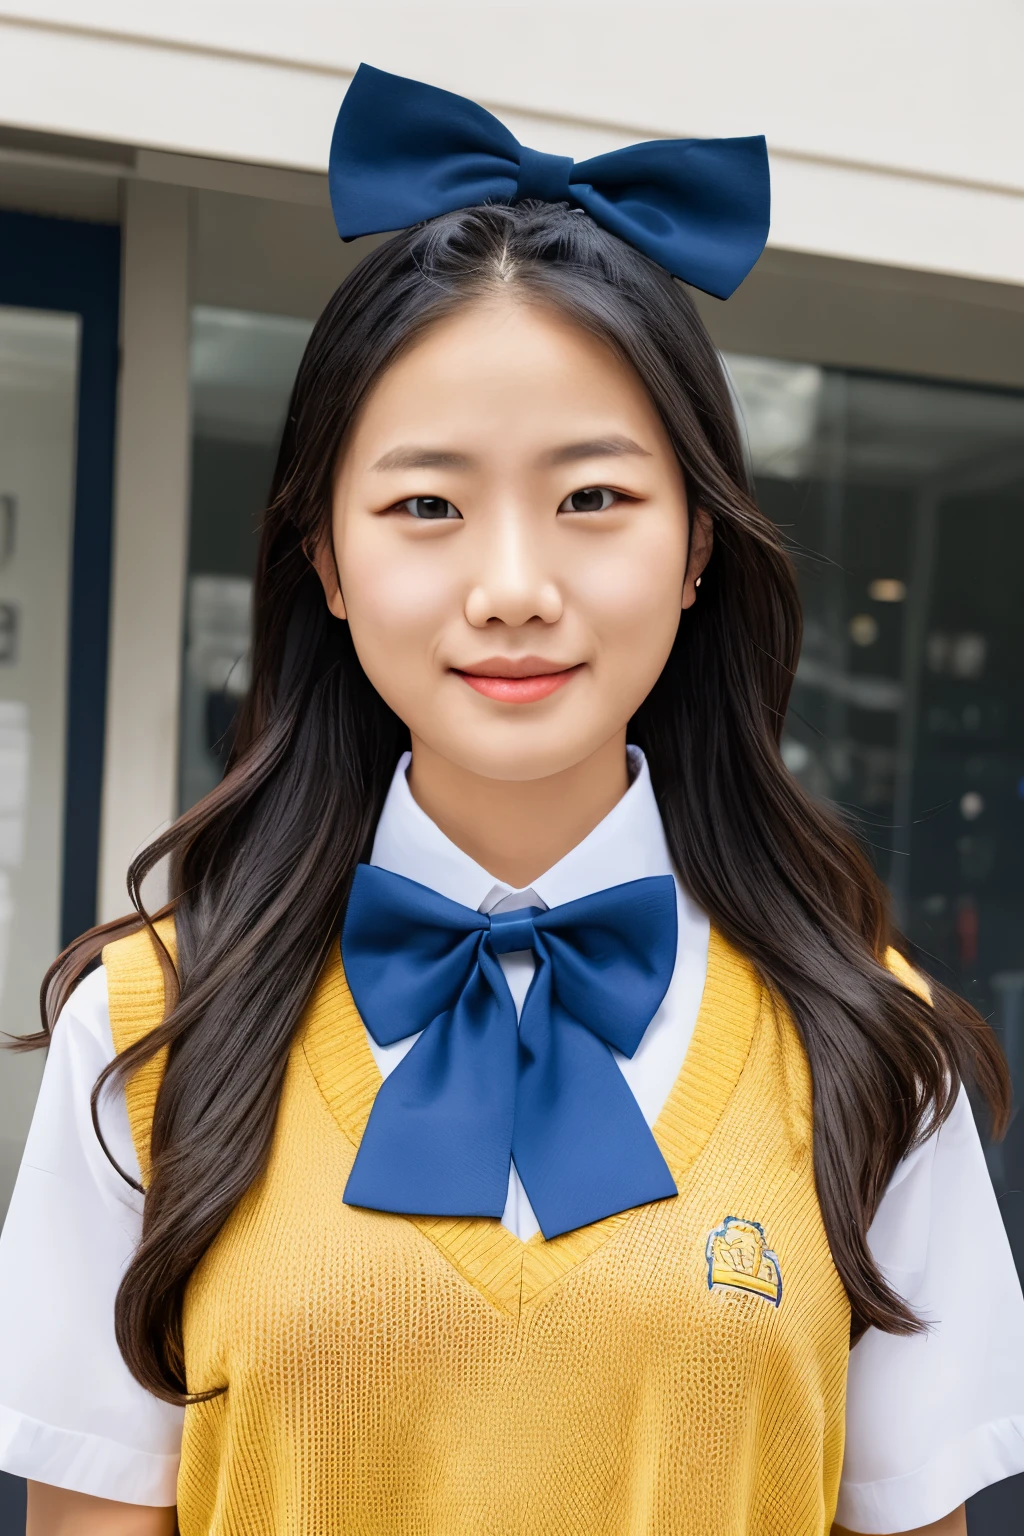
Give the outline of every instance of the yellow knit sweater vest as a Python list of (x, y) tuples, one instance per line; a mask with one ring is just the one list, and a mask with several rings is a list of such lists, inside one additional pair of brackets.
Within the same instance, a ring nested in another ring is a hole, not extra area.
[[(680, 1194), (546, 1242), (539, 1235), (525, 1244), (491, 1219), (408, 1218), (345, 1206), (342, 1194), (380, 1079), (336, 954), (324, 969), (290, 1054), (268, 1169), (232, 1215), (189, 1284), (183, 1320), (189, 1390), (226, 1386), (224, 1394), (186, 1409), (178, 1498), (181, 1536), (679, 1536), (821, 1536), (832, 1526), (842, 1459), (850, 1309), (830, 1256), (812, 1178), (810, 1073), (795, 1029), (745, 960), (713, 931), (704, 999), (685, 1064), (654, 1129)], [(105, 950), (115, 1046), (120, 1050), (152, 1028), (162, 1015), (163, 987), (150, 939), (143, 931)], [(129, 1115), (145, 1178), (151, 1117), (163, 1065), (158, 1059), (128, 1084)]]

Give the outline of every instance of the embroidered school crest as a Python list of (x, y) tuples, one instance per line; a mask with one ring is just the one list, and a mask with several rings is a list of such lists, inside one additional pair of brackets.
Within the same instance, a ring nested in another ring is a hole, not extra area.
[(753, 1292), (765, 1298), (778, 1308), (782, 1295), (782, 1279), (778, 1256), (767, 1245), (764, 1228), (757, 1222), (730, 1216), (709, 1233), (706, 1246), (709, 1291), (717, 1286), (736, 1288)]

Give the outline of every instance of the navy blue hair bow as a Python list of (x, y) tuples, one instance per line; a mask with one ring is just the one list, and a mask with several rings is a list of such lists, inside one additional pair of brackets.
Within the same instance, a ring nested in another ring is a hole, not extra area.
[(569, 202), (679, 278), (721, 299), (729, 296), (753, 267), (768, 237), (770, 203), (768, 158), (763, 135), (723, 139), (668, 139), (640, 143), (575, 164), (571, 158), (528, 149), (494, 116), (467, 98), (360, 64), (338, 114), (330, 152), (329, 185), (335, 220), (342, 239), (401, 229), (461, 208), (534, 199)]

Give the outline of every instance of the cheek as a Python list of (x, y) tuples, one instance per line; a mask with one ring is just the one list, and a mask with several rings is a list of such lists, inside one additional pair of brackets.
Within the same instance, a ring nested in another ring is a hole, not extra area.
[(384, 521), (359, 538), (351, 538), (342, 549), (339, 562), (346, 604), (353, 628), (384, 634), (393, 632), (418, 633), (435, 623), (458, 604), (458, 577), (441, 539), (432, 546), (411, 544), (393, 536), (390, 525)]
[(629, 547), (609, 548), (599, 559), (579, 562), (573, 581), (581, 609), (585, 611), (596, 639), (609, 657), (615, 651), (625, 663), (639, 665), (648, 654), (663, 659), (679, 624), (684, 574), (685, 548), (674, 531), (668, 536), (653, 535), (631, 541)]
[(368, 676), (392, 707), (403, 703), (410, 690), (421, 690), (438, 638), (459, 601), (458, 583), (443, 558), (422, 559), (435, 551), (403, 548), (397, 540), (371, 539), (350, 543), (339, 563), (349, 625), (355, 649)]

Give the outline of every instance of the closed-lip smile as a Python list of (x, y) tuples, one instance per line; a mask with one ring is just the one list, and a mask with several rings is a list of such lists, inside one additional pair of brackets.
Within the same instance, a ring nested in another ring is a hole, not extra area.
[(582, 663), (571, 665), (535, 656), (519, 657), (491, 657), (464, 667), (451, 669), (475, 691), (499, 702), (521, 704), (536, 702), (549, 696), (570, 681), (582, 669)]

